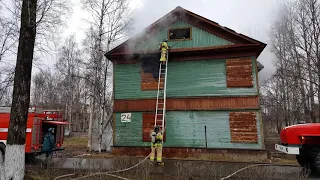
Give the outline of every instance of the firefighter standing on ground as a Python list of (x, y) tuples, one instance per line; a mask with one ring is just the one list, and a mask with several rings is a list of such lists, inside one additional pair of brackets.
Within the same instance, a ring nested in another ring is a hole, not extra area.
[(42, 151), (46, 154), (46, 160), (47, 164), (49, 164), (52, 157), (52, 154), (55, 147), (54, 130), (54, 128), (49, 128), (47, 133), (44, 138)]
[(159, 50), (161, 50), (161, 56), (160, 61), (162, 64), (166, 64), (167, 54), (169, 48), (170, 48), (167, 43), (168, 40), (166, 38), (161, 44), (160, 42), (160, 46)]
[(163, 137), (161, 132), (160, 131), (160, 127), (158, 126), (156, 126), (151, 134), (151, 150), (150, 161), (154, 161), (155, 155), (155, 151), (157, 151), (157, 162), (159, 165), (163, 165), (162, 160), (162, 143)]

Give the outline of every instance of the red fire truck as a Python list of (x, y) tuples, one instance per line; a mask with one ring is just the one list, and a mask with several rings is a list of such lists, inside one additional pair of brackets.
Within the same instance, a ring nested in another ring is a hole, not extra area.
[(284, 128), (280, 133), (281, 143), (275, 145), (275, 149), (284, 153), (289, 154), (296, 155), (297, 162), (302, 166), (307, 168), (315, 172), (320, 172), (320, 123), (308, 123), (306, 124), (301, 124), (289, 126)]
[[(34, 108), (29, 108), (26, 133), (26, 148), (25, 146), (26, 157), (34, 157), (37, 155), (41, 154), (42, 145), (44, 136), (48, 131), (49, 128), (54, 128), (55, 132), (54, 137), (55, 135), (56, 146), (55, 150), (63, 150), (64, 148), (62, 147), (64, 136), (64, 125), (70, 124), (64, 120), (62, 114), (59, 110), (44, 110), (41, 108), (32, 107)], [(0, 107), (0, 152), (4, 155), (9, 124), (10, 118), (10, 113), (11, 107)]]

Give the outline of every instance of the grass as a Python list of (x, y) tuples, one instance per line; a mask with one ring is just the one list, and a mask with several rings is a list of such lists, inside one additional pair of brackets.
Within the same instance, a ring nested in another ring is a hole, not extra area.
[[(246, 164), (240, 164), (234, 163), (231, 167), (230, 164), (206, 162), (205, 163), (201, 163), (193, 161), (177, 161), (170, 165), (169, 169), (154, 165), (148, 161), (132, 170), (127, 172), (115, 173), (115, 175), (121, 176), (133, 180), (159, 180), (157, 179), (168, 180), (174, 179), (183, 180), (203, 180), (207, 179), (218, 180), (222, 177), (224, 177), (248, 165)], [(75, 173), (76, 175), (72, 178), (83, 176), (87, 174), (91, 174), (95, 172), (101, 173), (105, 172), (98, 167), (95, 169), (90, 171), (82, 169), (49, 169), (29, 167), (28, 166), (26, 174), (26, 180), (34, 179), (35, 180), (41, 179), (46, 180), (53, 179), (58, 176)], [(253, 167), (240, 172), (231, 179), (241, 179), (252, 180), (269, 179), (275, 175), (281, 179), (293, 179), (302, 180), (307, 178), (303, 175), (296, 172), (290, 174), (286, 173), (284, 174), (274, 173), (274, 168)], [(114, 163), (112, 169), (122, 169), (131, 166), (133, 162), (127, 157), (119, 157)], [(104, 179), (109, 180), (117, 178), (101, 175), (99, 176), (93, 176), (84, 179), (93, 180)], [(64, 179), (71, 179), (70, 177)]]
[(88, 153), (87, 152), (87, 144), (88, 140), (87, 137), (67, 137), (69, 138), (65, 138), (64, 140), (63, 147), (66, 149), (63, 151), (57, 153), (63, 153), (63, 156), (68, 157), (72, 157), (84, 154)]
[(291, 165), (300, 166), (296, 160), (290, 159), (278, 158), (274, 158), (270, 161), (274, 164), (285, 165)]
[[(250, 155), (247, 156), (243, 155), (232, 155), (232, 159), (231, 160), (231, 155), (221, 153), (219, 154), (199, 154), (199, 155), (194, 157), (182, 158), (183, 160), (196, 160), (209, 161), (226, 162), (239, 162), (254, 163), (261, 162), (259, 158), (253, 159), (247, 158), (245, 157), (250, 157)], [(177, 158), (180, 159), (182, 159), (181, 158)]]
[(85, 148), (87, 147), (88, 139), (87, 137), (69, 137), (71, 138), (67, 138), (64, 140), (64, 144), (63, 145), (67, 148)]
[[(117, 175), (128, 178), (132, 180), (159, 180), (157, 179), (168, 180), (174, 179), (187, 180), (191, 179), (196, 180), (213, 179), (219, 179), (223, 176), (227, 175), (247, 165), (246, 163), (256, 163), (255, 159), (251, 160), (244, 157), (241, 159), (240, 155), (233, 160), (224, 154), (202, 154), (197, 157), (187, 158), (176, 158), (178, 160), (173, 166), (168, 169), (175, 169), (168, 172), (160, 169), (159, 173), (159, 167), (153, 165), (149, 163), (146, 163), (136, 168), (129, 172), (119, 173)], [(94, 172), (103, 172), (99, 168), (89, 171), (82, 169), (47, 169), (40, 167), (28, 166), (30, 167), (26, 167), (26, 180), (51, 180), (58, 176), (72, 173), (76, 173), (77, 177)], [(64, 146), (67, 152), (73, 155), (87, 154), (86, 148), (87, 146), (87, 137), (71, 137), (65, 139)], [(131, 158), (122, 156), (115, 158), (116, 156), (106, 153), (90, 153), (90, 155), (81, 156), (81, 158), (113, 158), (113, 169), (123, 169), (131, 166), (136, 163)], [(242, 179), (255, 180), (268, 178), (273, 176), (272, 168), (265, 171), (259, 167), (246, 170), (236, 175), (237, 178)], [(272, 158), (271, 163), (282, 165), (298, 165), (296, 161), (284, 158)], [(115, 179), (117, 178), (102, 175), (88, 178), (89, 180), (102, 179)], [(285, 178), (298, 179), (304, 179), (297, 172)], [(220, 161), (229, 162), (241, 162), (243, 163), (225, 164)], [(195, 161), (179, 161), (180, 160), (195, 160), (204, 161), (200, 163)], [(70, 179), (69, 177), (64, 179)], [(265, 163), (270, 163), (269, 161)], [(209, 162), (214, 161), (216, 162)]]

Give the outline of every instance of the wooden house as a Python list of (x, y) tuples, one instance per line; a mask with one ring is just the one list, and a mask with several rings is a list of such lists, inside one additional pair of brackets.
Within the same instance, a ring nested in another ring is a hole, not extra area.
[[(160, 55), (158, 48), (163, 39), (168, 39), (168, 45), (172, 46), (179, 41), (169, 52), (169, 56), (166, 93), (167, 97), (166, 128), (164, 144), (164, 157), (175, 157), (203, 153), (215, 152), (220, 149), (231, 151), (264, 151), (263, 128), (260, 111), (258, 77), (258, 72), (263, 66), (256, 60), (267, 44), (241, 34), (210, 20), (200, 16), (178, 6), (172, 11), (149, 26), (139, 35), (126, 41), (109, 52), (105, 55), (113, 62), (114, 82), (114, 133), (113, 152), (117, 154), (146, 155), (150, 152), (150, 142), (149, 133), (153, 129), (157, 94), (157, 78)], [(181, 41), (184, 36), (185, 40)]]

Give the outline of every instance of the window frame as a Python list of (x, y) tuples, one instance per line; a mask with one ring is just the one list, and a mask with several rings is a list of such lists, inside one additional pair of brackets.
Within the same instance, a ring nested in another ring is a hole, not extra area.
[(190, 37), (191, 38), (187, 38), (184, 40), (192, 40), (192, 27), (185, 27), (181, 28), (169, 28), (167, 32), (167, 35), (168, 41), (179, 41), (183, 39), (170, 39), (170, 30), (176, 30), (185, 29), (189, 29), (190, 31), (190, 35), (189, 33)]

